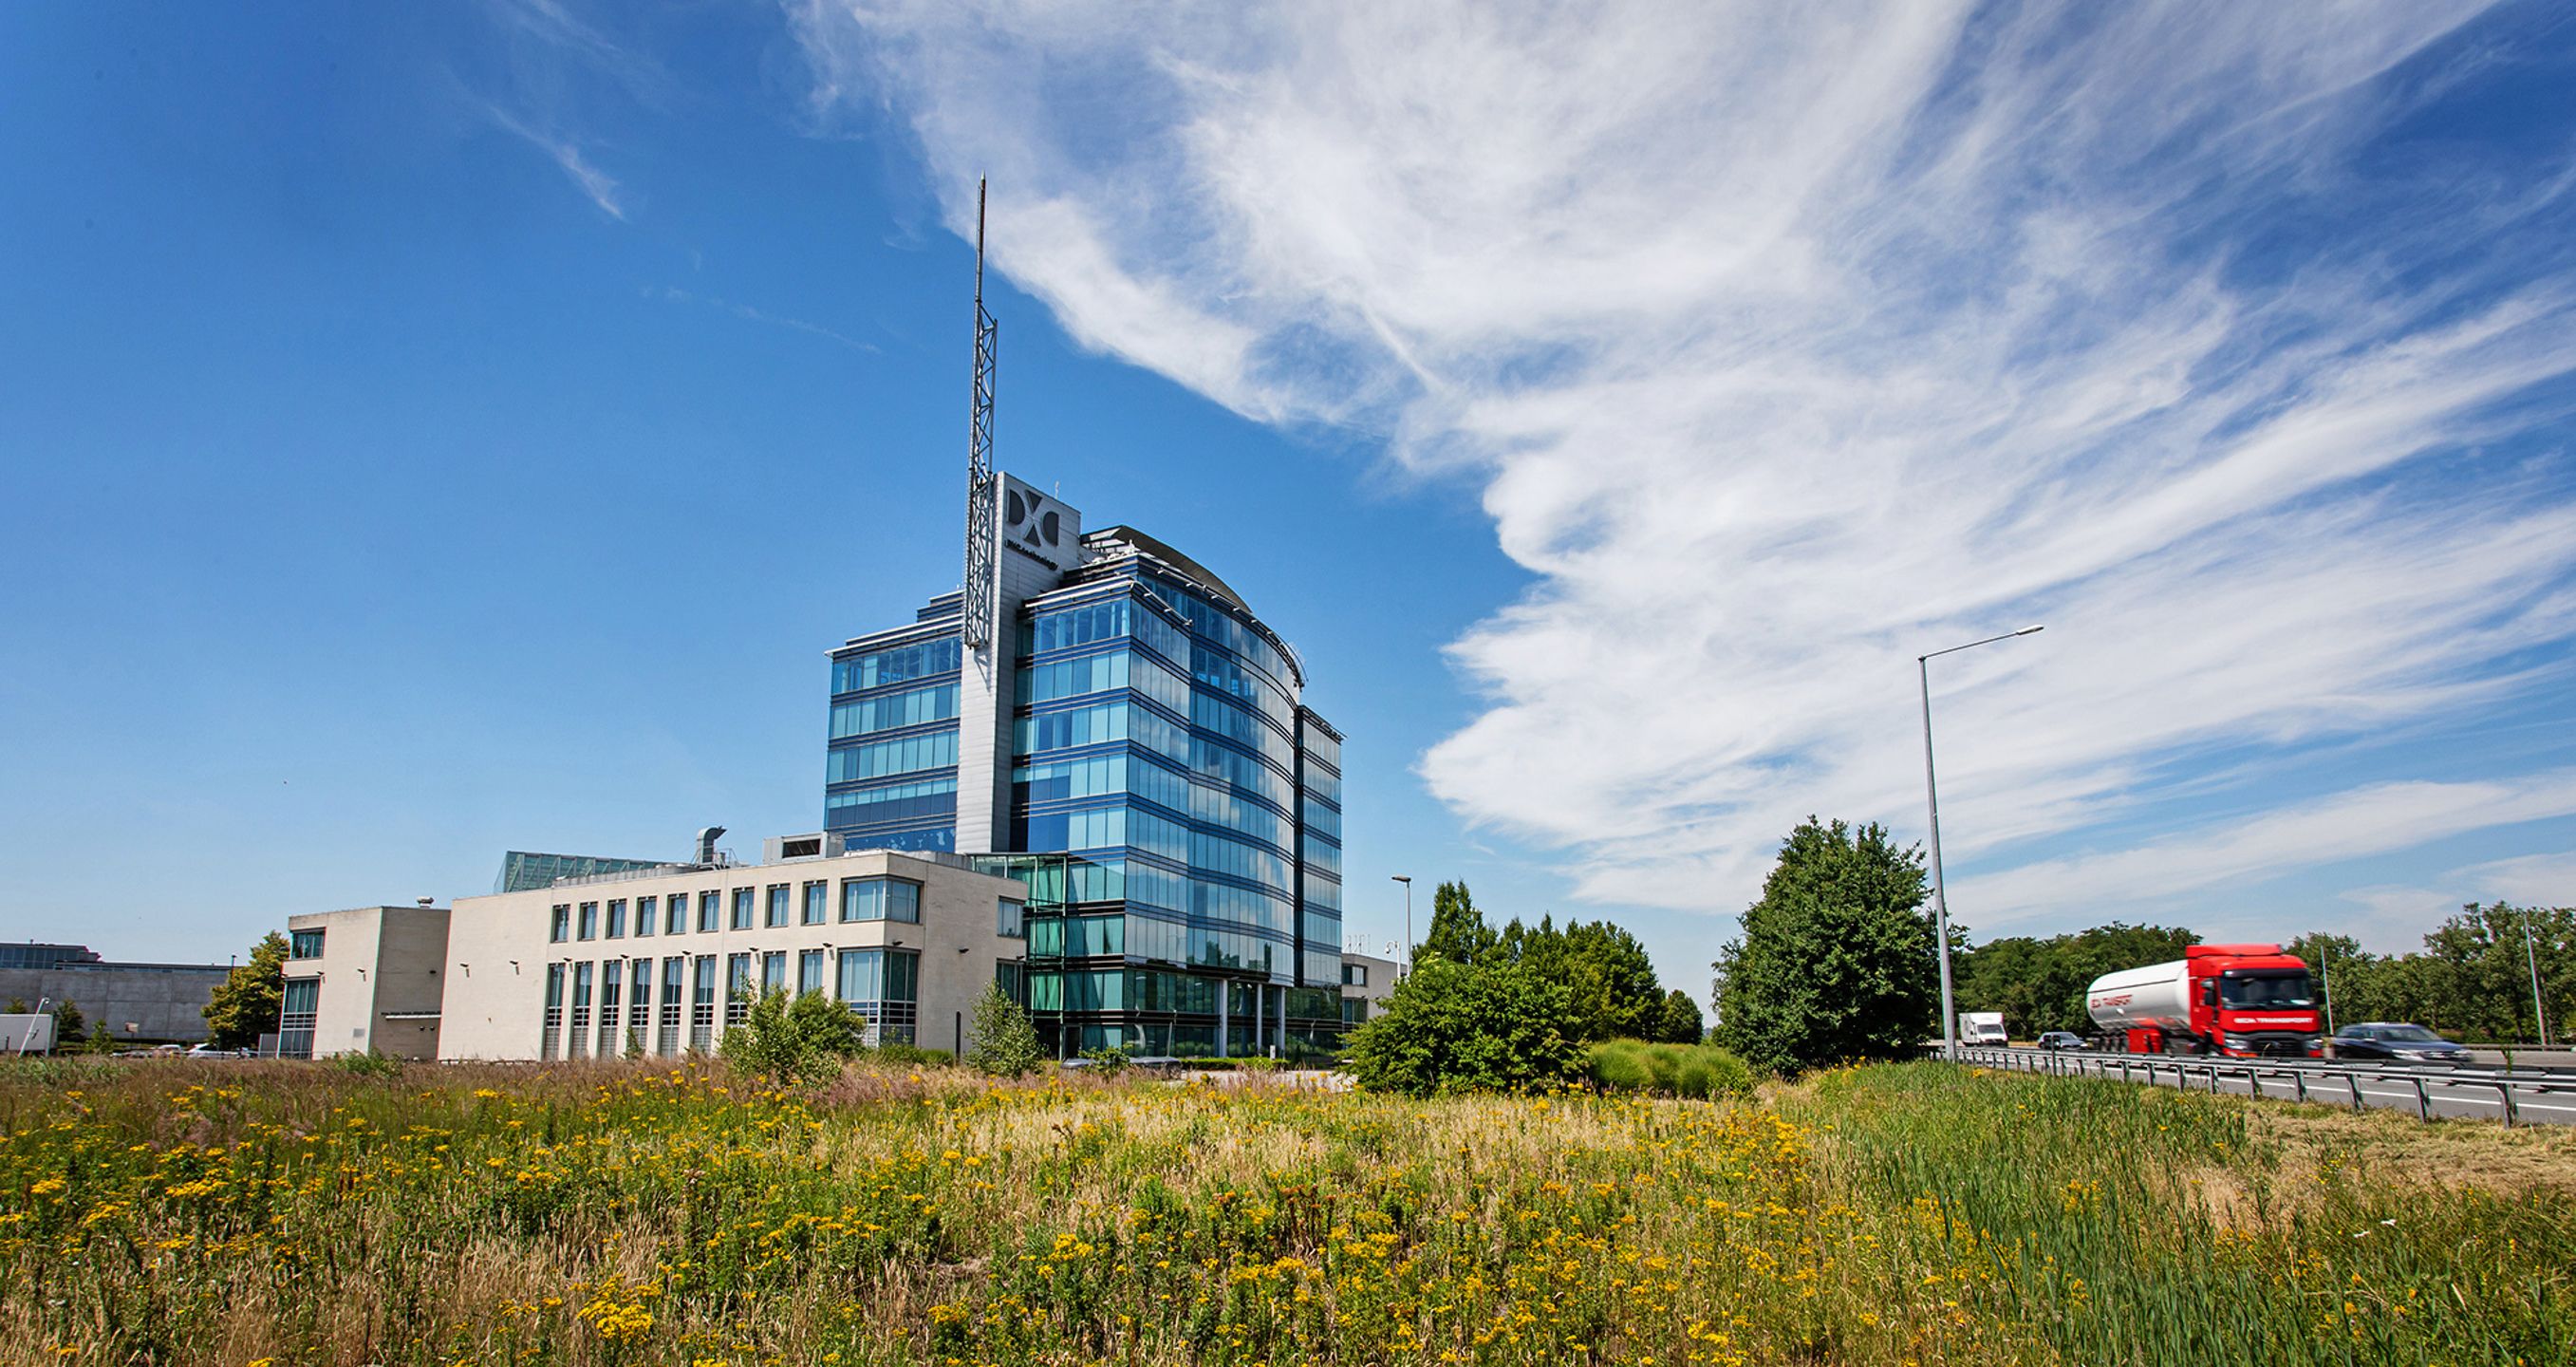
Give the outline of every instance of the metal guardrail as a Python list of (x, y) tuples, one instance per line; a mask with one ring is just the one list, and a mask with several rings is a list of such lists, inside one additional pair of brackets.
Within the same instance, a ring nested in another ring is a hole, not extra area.
[(2507, 1126), (2531, 1123), (2576, 1124), (2576, 1068), (2496, 1068), (2178, 1055), (2144, 1055), (2017, 1048), (1961, 1047), (1958, 1060), (1975, 1065), (2051, 1075), (2104, 1078), (2315, 1104), (2347, 1105), (2352, 1109), (2412, 1109), (2419, 1119), (2497, 1117)]

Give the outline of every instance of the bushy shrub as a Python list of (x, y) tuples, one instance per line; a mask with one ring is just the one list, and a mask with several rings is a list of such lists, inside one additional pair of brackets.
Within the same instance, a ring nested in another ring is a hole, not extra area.
[(818, 992), (805, 992), (791, 999), (783, 991), (771, 990), (752, 1004), (743, 1023), (726, 1030), (718, 1045), (723, 1058), (736, 1067), (782, 1081), (812, 1081), (833, 1073), (863, 1049), (862, 1026), (847, 1008)]
[(1755, 1076), (1743, 1060), (1715, 1045), (1613, 1040), (1589, 1046), (1585, 1069), (1592, 1084), (1604, 1092), (1646, 1092), (1696, 1099), (1750, 1094)]
[(965, 1063), (990, 1076), (1020, 1077), (1040, 1066), (1044, 1059), (1041, 1043), (1027, 1011), (996, 984), (989, 984), (973, 1012), (972, 1041), (965, 1052)]
[(1545, 1085), (1581, 1072), (1580, 1025), (1564, 988), (1537, 975), (1488, 964), (1468, 965), (1428, 958), (1405, 976), (1380, 1012), (1351, 1034), (1347, 1043), (1348, 1071), (1364, 1088), (1419, 1096), (1509, 1090)]
[(402, 1061), (394, 1057), (371, 1050), (367, 1052), (349, 1052), (332, 1056), (332, 1062), (344, 1071), (361, 1076), (389, 1078), (399, 1076), (403, 1070)]

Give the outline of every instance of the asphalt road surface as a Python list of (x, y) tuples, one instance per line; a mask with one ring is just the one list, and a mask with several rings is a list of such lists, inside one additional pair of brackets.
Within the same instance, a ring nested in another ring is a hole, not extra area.
[[(2353, 1065), (2324, 1061), (2272, 1064), (2256, 1060), (2209, 1060), (2141, 1056), (2127, 1058), (2129, 1081), (2315, 1104), (2397, 1110), (2439, 1119), (2506, 1119), (2509, 1092), (2512, 1124), (2576, 1124), (2576, 1069), (2544, 1066), (2533, 1052), (2517, 1052), (2512, 1072), (2485, 1067), (2457, 1069), (2390, 1064)], [(2092, 1054), (2051, 1056), (2039, 1050), (1980, 1051), (1974, 1062), (2029, 1070), (2070, 1072), (2080, 1065), (2085, 1074), (2121, 1078), (2123, 1056)]]

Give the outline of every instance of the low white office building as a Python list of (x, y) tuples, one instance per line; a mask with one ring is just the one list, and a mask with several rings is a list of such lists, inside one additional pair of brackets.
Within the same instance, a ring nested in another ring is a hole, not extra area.
[(551, 887), (456, 899), (449, 931), (437, 1056), (443, 1059), (567, 1059), (708, 1052), (766, 990), (825, 992), (862, 1018), (870, 1044), (898, 1041), (952, 1053), (962, 1047), (974, 1005), (1003, 969), (1022, 960), (1021, 917), (1028, 890), (1021, 882), (974, 871), (956, 856), (839, 850), (832, 836), (773, 839), (765, 863), (674, 865), (556, 882)]

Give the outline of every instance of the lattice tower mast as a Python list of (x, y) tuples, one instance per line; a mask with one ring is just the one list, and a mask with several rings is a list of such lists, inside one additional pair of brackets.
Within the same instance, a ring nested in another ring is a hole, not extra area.
[(970, 651), (983, 652), (991, 643), (991, 615), (997, 591), (995, 582), (998, 529), (995, 508), (997, 483), (992, 461), (997, 322), (986, 308), (983, 297), (986, 181), (979, 179), (974, 312), (974, 361), (970, 431), (964, 600), (961, 615), (963, 645)]

